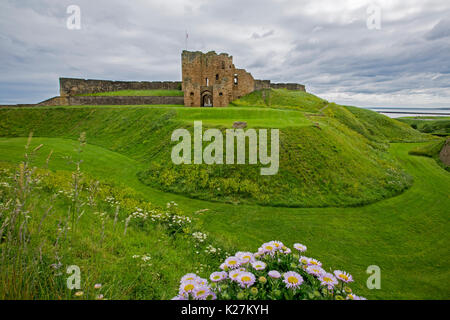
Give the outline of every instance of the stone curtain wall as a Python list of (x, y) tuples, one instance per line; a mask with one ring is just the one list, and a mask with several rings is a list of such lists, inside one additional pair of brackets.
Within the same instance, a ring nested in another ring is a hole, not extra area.
[(98, 80), (91, 80), (68, 78), (60, 78), (60, 93), (61, 97), (95, 93), (125, 90), (158, 90), (162, 89), (171, 90), (181, 90), (181, 81), (176, 81), (161, 82), (159, 81), (150, 82), (144, 81), (120, 81)]
[(255, 80), (255, 88), (253, 89), (257, 90), (270, 89), (271, 87), (271, 81), (269, 80)]
[(68, 97), (56, 97), (39, 103), (38, 106), (60, 106), (105, 105), (184, 105), (184, 97), (162, 96), (70, 96)]
[(283, 89), (299, 91), (304, 91), (306, 92), (305, 86), (301, 84), (293, 83), (273, 83), (272, 84), (270, 80), (255, 80), (255, 90), (270, 89), (270, 88), (275, 89)]
[(289, 90), (306, 91), (305, 86), (300, 84), (294, 83), (271, 83), (270, 86), (271, 88), (276, 89), (285, 89)]

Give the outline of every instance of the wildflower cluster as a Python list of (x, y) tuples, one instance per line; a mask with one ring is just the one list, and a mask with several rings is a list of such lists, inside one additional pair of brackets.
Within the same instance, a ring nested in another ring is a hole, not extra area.
[(163, 213), (159, 213), (151, 215), (150, 218), (152, 222), (155, 222), (167, 228), (169, 234), (175, 234), (181, 232), (185, 232), (188, 230), (188, 226), (193, 222), (189, 217), (172, 213), (173, 212), (165, 212)]
[(172, 299), (175, 300), (186, 300), (190, 299), (201, 300), (216, 300), (216, 295), (209, 285), (207, 280), (199, 277), (195, 274), (191, 273), (186, 275), (180, 280), (179, 292), (177, 296)]
[(265, 300), (269, 299), (278, 300), (289, 299), (332, 300), (362, 300), (366, 299), (354, 294), (348, 284), (353, 282), (353, 278), (349, 273), (339, 270), (332, 271), (325, 269), (320, 261), (316, 259), (299, 255), (307, 250), (306, 246), (298, 243), (293, 245), (294, 252), (279, 241), (270, 241), (262, 245), (256, 253), (248, 252), (238, 252), (233, 256), (228, 256), (220, 266), (221, 271), (211, 273), (208, 281), (195, 274), (187, 274), (181, 279), (179, 293), (174, 299), (180, 300), (197, 299), (216, 299), (228, 300), (232, 299), (245, 300)]
[(194, 239), (198, 240), (197, 241), (202, 243), (203, 242), (207, 239), (207, 235), (205, 233), (199, 232), (194, 232), (192, 235)]
[(141, 267), (152, 266), (152, 263), (150, 263), (151, 259), (152, 259), (150, 255), (151, 254), (146, 254), (142, 255), (133, 255), (132, 258), (134, 259), (138, 259), (142, 261), (142, 264), (140, 264)]
[(112, 207), (116, 207), (116, 206), (120, 205), (120, 202), (116, 200), (114, 196), (108, 195), (109, 196), (105, 197), (104, 201)]
[(182, 214), (178, 208), (176, 203), (172, 201), (172, 202), (167, 203), (167, 208), (164, 210), (154, 208), (147, 210), (145, 210), (137, 206), (134, 211), (129, 215), (128, 220), (133, 219), (137, 224), (142, 226), (146, 221), (156, 224), (160, 225), (167, 229), (168, 233), (172, 235), (179, 233), (189, 233), (190, 228), (189, 227), (192, 223), (191, 218)]

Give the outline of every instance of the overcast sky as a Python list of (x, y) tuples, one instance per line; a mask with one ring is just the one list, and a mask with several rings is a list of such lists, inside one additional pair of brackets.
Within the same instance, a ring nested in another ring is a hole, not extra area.
[[(58, 77), (122, 80), (181, 80), (181, 52), (186, 46), (186, 29), (189, 35), (187, 50), (226, 52), (233, 55), (235, 65), (250, 72), (258, 79), (270, 79), (274, 82), (298, 82), (306, 85), (308, 91), (328, 100), (349, 105), (399, 107), (450, 107), (450, 1), (446, 0), (387, 0), (383, 1), (339, 0), (308, 1), (292, 0), (220, 0), (106, 0), (0, 0), (0, 104), (33, 103), (58, 95)], [(81, 10), (81, 30), (67, 29), (68, 5), (78, 5)], [(381, 8), (380, 29), (369, 29), (367, 25), (376, 26), (376, 8)]]

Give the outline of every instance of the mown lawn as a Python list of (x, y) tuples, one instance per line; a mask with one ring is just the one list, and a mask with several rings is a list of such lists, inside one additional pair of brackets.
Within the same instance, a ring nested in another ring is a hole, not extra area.
[[(308, 255), (320, 259), (324, 265), (345, 270), (353, 274), (356, 280), (355, 288), (358, 293), (372, 299), (448, 299), (450, 292), (447, 284), (450, 279), (448, 234), (450, 230), (449, 217), (450, 200), (448, 191), (450, 187), (450, 175), (435, 163), (433, 159), (408, 155), (408, 151), (420, 144), (391, 144), (390, 153), (398, 159), (404, 168), (414, 179), (414, 185), (401, 195), (366, 206), (353, 208), (278, 208), (244, 205), (231, 205), (190, 199), (156, 190), (142, 184), (137, 180), (136, 175), (140, 168), (137, 162), (125, 156), (96, 146), (88, 145), (82, 155), (84, 161), (81, 168), (95, 177), (131, 187), (153, 203), (163, 205), (169, 201), (176, 201), (183, 210), (190, 212), (206, 208), (211, 209), (201, 217), (205, 230), (215, 239), (226, 247), (237, 247), (254, 251), (262, 242), (277, 239), (291, 245), (295, 242), (301, 242), (308, 246)], [(64, 170), (70, 169), (61, 155), (74, 153), (76, 144), (72, 140), (48, 138), (35, 138), (32, 145), (45, 144), (37, 163), (43, 164), (49, 150), (55, 150), (49, 169)], [(0, 138), (0, 160), (16, 163), (22, 159), (25, 138)], [(369, 265), (378, 265), (381, 269), (381, 290), (368, 290), (364, 284), (368, 276), (365, 271)], [(166, 259), (166, 263), (180, 262), (174, 254), (160, 259)], [(173, 288), (167, 288), (168, 292), (167, 297), (173, 294)]]

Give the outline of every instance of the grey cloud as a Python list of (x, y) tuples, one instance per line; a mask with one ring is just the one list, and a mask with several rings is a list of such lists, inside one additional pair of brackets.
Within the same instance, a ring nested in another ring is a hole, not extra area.
[(274, 34), (275, 32), (274, 30), (270, 30), (270, 31), (260, 34), (261, 33), (254, 32), (251, 37), (253, 39), (259, 39), (268, 37)]
[[(189, 33), (187, 48), (193, 50), (227, 52), (234, 56), (234, 62), (238, 67), (247, 68), (256, 78), (284, 82), (303, 82), (312, 93), (344, 103), (365, 106), (377, 104), (420, 104), (424, 106), (450, 106), (450, 54), (449, 27), (450, 3), (434, 0), (418, 0), (382, 2), (382, 30), (368, 30), (366, 26), (366, 8), (372, 1), (359, 2), (357, 6), (348, 8), (332, 0), (309, 1), (287, 0), (214, 1), (210, 0), (155, 0), (149, 1), (89, 0), (23, 0), (19, 1), (5, 0), (0, 5), (0, 103), (28, 103), (40, 101), (58, 93), (58, 76), (128, 80), (176, 80), (181, 78), (180, 53), (186, 48), (185, 31)], [(66, 30), (66, 7), (75, 3), (82, 8), (82, 29), (77, 31)]]
[(426, 32), (425, 38), (429, 40), (434, 40), (443, 38), (450, 37), (450, 19), (446, 18), (448, 19), (443, 19), (438, 22), (427, 34)]

